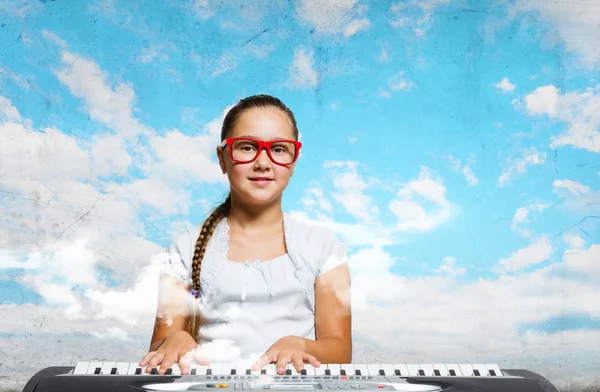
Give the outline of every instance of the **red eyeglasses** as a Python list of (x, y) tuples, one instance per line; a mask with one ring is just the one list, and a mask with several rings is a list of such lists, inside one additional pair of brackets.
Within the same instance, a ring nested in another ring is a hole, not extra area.
[(288, 166), (292, 164), (297, 160), (302, 143), (291, 140), (281, 140), (263, 141), (246, 137), (240, 137), (238, 138), (227, 138), (222, 142), (221, 147), (225, 148), (227, 146), (229, 150), (229, 157), (236, 163), (243, 164), (252, 162), (256, 160), (262, 150), (266, 149), (268, 155), (272, 162), (281, 166)]

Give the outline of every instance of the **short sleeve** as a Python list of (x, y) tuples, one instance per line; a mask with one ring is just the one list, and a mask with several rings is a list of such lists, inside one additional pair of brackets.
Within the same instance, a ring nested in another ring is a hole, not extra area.
[(173, 277), (178, 280), (182, 281), (189, 285), (192, 283), (191, 278), (191, 262), (192, 256), (190, 252), (191, 235), (188, 230), (187, 232), (175, 238), (165, 251), (164, 257), (162, 259), (160, 267), (160, 272)]
[(331, 270), (340, 265), (348, 263), (348, 258), (346, 246), (332, 230), (326, 229), (322, 236), (324, 243), (322, 244), (324, 251), (320, 261), (323, 262), (318, 270), (317, 276), (321, 275)]

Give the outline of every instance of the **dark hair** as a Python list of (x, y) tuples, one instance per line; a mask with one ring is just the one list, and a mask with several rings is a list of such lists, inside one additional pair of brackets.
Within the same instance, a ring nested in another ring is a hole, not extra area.
[[(295, 118), (292, 112), (282, 101), (275, 97), (268, 95), (254, 95), (241, 100), (229, 110), (224, 119), (221, 131), (221, 141), (226, 139), (235, 125), (236, 122), (245, 111), (254, 108), (263, 108), (272, 107), (280, 109), (287, 115), (293, 126), (294, 138), (298, 140), (299, 133)], [(209, 240), (219, 222), (228, 215), (231, 209), (231, 194), (230, 192), (225, 201), (216, 208), (208, 217), (203, 224), (198, 238), (195, 247), (192, 263), (192, 285), (191, 290), (195, 290), (197, 296), (200, 291), (200, 277), (201, 265), (206, 249)], [(200, 324), (200, 316), (197, 308), (194, 303), (192, 313), (189, 318), (187, 329), (191, 336), (196, 340)]]

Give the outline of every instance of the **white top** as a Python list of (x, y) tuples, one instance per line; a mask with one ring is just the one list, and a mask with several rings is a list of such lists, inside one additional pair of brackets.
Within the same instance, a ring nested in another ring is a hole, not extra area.
[[(243, 262), (234, 262), (227, 259), (229, 238), (229, 228), (226, 217), (219, 223), (209, 241), (201, 267), (201, 280), (200, 297), (196, 300), (202, 316), (202, 321), (198, 338), (201, 352), (214, 362), (229, 362), (254, 361), (279, 339), (289, 334), (315, 340), (314, 309), (314, 282), (317, 276), (347, 261), (346, 251), (343, 244), (332, 231), (322, 226), (301, 222), (284, 213), (284, 231), (288, 253), (267, 261), (256, 260)], [(175, 239), (167, 251), (168, 256), (162, 266), (162, 271), (191, 285), (191, 262), (201, 226), (197, 226)]]

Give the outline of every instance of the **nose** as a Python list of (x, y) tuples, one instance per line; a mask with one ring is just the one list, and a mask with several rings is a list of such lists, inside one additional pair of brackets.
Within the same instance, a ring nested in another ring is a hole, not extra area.
[(269, 163), (270, 159), (267, 152), (266, 147), (264, 148), (262, 148), (255, 162), (259, 164), (262, 167)]

